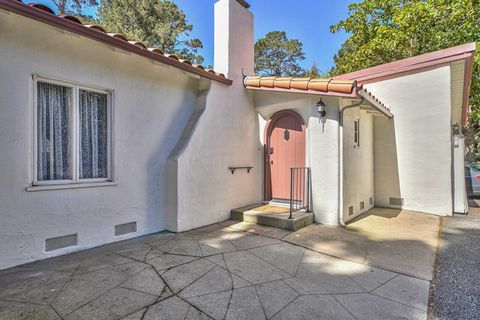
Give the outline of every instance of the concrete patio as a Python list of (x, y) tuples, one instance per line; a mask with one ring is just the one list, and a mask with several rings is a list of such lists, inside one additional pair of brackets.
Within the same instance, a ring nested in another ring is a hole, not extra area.
[(0, 319), (127, 319), (131, 320), (150, 319), (380, 319), (426, 319), (429, 281), (322, 254), (282, 240), (295, 237), (296, 233), (263, 226), (229, 221), (180, 234), (161, 233), (116, 243), (85, 251), (0, 271)]
[(284, 240), (333, 256), (427, 280), (431, 280), (433, 276), (433, 266), (439, 239), (440, 217), (411, 211), (382, 208), (373, 208), (350, 223), (344, 228), (326, 226), (317, 224), (309, 226), (285, 237)]

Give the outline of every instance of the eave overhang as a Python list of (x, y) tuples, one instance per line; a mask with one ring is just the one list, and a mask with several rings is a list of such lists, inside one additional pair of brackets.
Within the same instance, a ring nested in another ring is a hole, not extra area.
[(99, 42), (127, 52), (141, 56), (198, 76), (228, 85), (234, 82), (230, 79), (226, 78), (223, 74), (217, 73), (213, 70), (204, 68), (203, 66), (195, 65), (188, 61), (180, 59), (174, 55), (170, 54), (163, 54), (160, 49), (148, 48), (142, 43), (137, 41), (129, 41), (123, 35), (107, 33), (102, 27), (93, 25), (83, 25), (78, 18), (67, 15), (55, 15), (52, 10), (45, 6), (37, 4), (25, 4), (20, 1), (10, 0), (0, 0), (0, 10), (7, 12), (11, 12), (49, 25)]

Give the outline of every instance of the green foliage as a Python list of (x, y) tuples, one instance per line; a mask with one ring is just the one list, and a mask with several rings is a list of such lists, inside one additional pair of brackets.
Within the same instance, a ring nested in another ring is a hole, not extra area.
[(325, 78), (329, 77), (329, 74), (321, 71), (318, 67), (316, 63), (317, 62), (314, 62), (311, 67), (310, 69), (304, 71), (302, 77), (313, 78)]
[(299, 62), (305, 59), (305, 55), (303, 51), (303, 45), (298, 39), (288, 39), (288, 38), (285, 32), (275, 31), (268, 33), (265, 37), (258, 40), (255, 44), (255, 72), (260, 75), (271, 76), (296, 76), (303, 73), (303, 69), (300, 67)]
[(201, 64), (204, 60), (202, 56), (198, 54), (198, 49), (204, 47), (200, 39), (190, 39), (190, 33), (193, 29), (192, 25), (188, 23), (185, 13), (174, 3), (168, 0), (101, 0), (98, 12), (101, 24), (111, 31), (125, 34), (129, 38), (144, 42), (150, 47), (161, 48), (164, 52), (173, 53), (184, 59), (187, 59), (195, 63)]
[(97, 6), (98, 4), (97, 0), (52, 0), (52, 1), (56, 7), (59, 13), (79, 15), (83, 17), (82, 12), (82, 11), (85, 7), (92, 6)]
[[(330, 28), (332, 32), (346, 31), (351, 35), (344, 43), (334, 58), (335, 66), (330, 72), (334, 75), (345, 73), (393, 61), (466, 43), (480, 41), (480, 8), (478, 0), (365, 0), (349, 5), (349, 17)], [(474, 65), (470, 102), (471, 106), (470, 121), (472, 128), (471, 133), (472, 141), (475, 151), (480, 144), (479, 135), (480, 109), (480, 58), (477, 54)]]

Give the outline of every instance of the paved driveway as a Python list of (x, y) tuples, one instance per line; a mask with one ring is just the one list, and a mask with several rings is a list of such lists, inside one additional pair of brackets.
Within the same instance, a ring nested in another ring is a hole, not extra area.
[(329, 256), (280, 240), (290, 235), (287, 231), (243, 224), (231, 221), (180, 234), (161, 233), (116, 243), (98, 248), (0, 271), (0, 319), (127, 319), (131, 320), (150, 319), (335, 319), (425, 319), (427, 309), (428, 281)]

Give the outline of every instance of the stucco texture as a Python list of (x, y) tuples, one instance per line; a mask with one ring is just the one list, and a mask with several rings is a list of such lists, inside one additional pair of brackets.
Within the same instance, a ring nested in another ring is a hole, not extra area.
[(394, 118), (390, 120), (379, 118), (374, 119), (375, 179), (375, 205), (380, 206), (390, 207), (390, 197), (404, 198), (403, 209), (442, 215), (452, 214), (452, 168), (451, 145), (451, 131), (450, 66), (443, 66), (438, 68), (367, 85), (368, 90), (374, 92), (379, 99), (391, 108)]
[[(159, 65), (155, 65), (146, 59), (122, 53), (84, 38), (76, 37), (31, 20), (12, 14), (0, 19), (0, 82), (0, 144), (2, 148), (0, 155), (0, 201), (1, 205), (0, 216), (0, 269), (6, 267), (94, 246), (133, 236), (164, 230), (166, 226), (164, 213), (165, 163), (192, 111), (198, 90), (198, 81), (174, 69), (167, 69)], [(26, 192), (26, 187), (32, 184), (33, 150), (33, 86), (32, 73), (113, 90), (113, 165), (115, 186), (91, 188)], [(45, 253), (45, 239), (74, 233), (78, 233), (78, 246)], [(114, 237), (114, 225), (137, 221), (137, 232), (123, 237)]]

